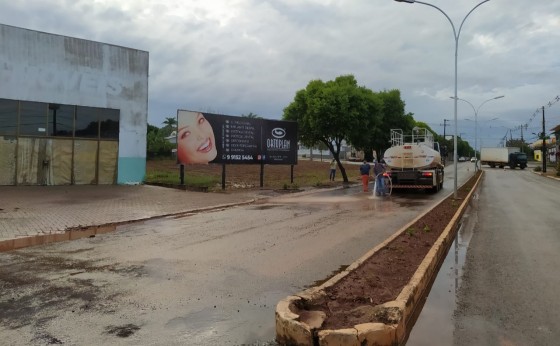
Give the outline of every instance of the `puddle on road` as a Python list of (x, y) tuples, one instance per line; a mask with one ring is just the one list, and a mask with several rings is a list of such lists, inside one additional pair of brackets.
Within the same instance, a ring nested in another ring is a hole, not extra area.
[(133, 324), (126, 324), (128, 325), (118, 326), (110, 326), (106, 327), (106, 332), (107, 334), (111, 334), (121, 338), (127, 338), (132, 335), (139, 330), (140, 330), (140, 327)]
[(374, 210), (381, 210), (385, 212), (391, 212), (401, 208), (422, 208), (432, 199), (431, 194), (427, 194), (422, 191), (409, 191), (404, 195), (397, 193), (384, 197), (374, 196), (372, 191), (366, 193), (361, 191), (361, 186), (354, 186), (337, 189), (332, 189), (316, 192), (312, 194), (302, 195), (288, 195), (275, 197), (273, 200), (269, 199), (265, 199), (258, 201), (250, 208), (254, 210), (267, 210), (286, 205), (297, 206), (303, 209), (330, 210), (361, 210), (365, 211)]
[(420, 207), (425, 205), (427, 203), (424, 201), (398, 201), (395, 203), (397, 203), (399, 207), (409, 208), (414, 207)]
[[(175, 333), (179, 331), (190, 344), (201, 345), (236, 345), (259, 346), (279, 346), (275, 341), (275, 326), (274, 313), (277, 302), (290, 294), (285, 291), (267, 291), (249, 299), (245, 298), (236, 300), (215, 302), (207, 307), (180, 317), (176, 317), (168, 321), (165, 326)], [(251, 326), (248, 330), (245, 326)]]
[(421, 312), (414, 326), (406, 343), (407, 346), (423, 346), (434, 345), (434, 340), (437, 340), (437, 344), (444, 345), (453, 345), (454, 320), (453, 316), (456, 306), (456, 294), (461, 284), (461, 280), (466, 257), (466, 253), (473, 233), (474, 222), (468, 219), (468, 215), (466, 212), (461, 226), (454, 241), (451, 246), (435, 280)]
[(278, 207), (278, 205), (267, 204), (265, 205), (258, 205), (250, 208), (248, 209), (255, 210), (267, 210), (272, 209)]
[(387, 197), (380, 197), (374, 196), (372, 192), (365, 193), (360, 190), (362, 188), (345, 188), (341, 189), (332, 190), (301, 196), (290, 196), (280, 197), (274, 200), (274, 204), (285, 205), (300, 205), (306, 208), (313, 207), (318, 209), (335, 210), (378, 210), (381, 206), (384, 211), (389, 211), (393, 208), (398, 208), (393, 203), (393, 199), (391, 196)]

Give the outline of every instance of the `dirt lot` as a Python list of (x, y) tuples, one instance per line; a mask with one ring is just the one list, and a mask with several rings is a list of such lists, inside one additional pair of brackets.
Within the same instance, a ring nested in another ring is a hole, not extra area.
[[(281, 189), (285, 187), (298, 188), (311, 186), (318, 187), (323, 187), (336, 186), (342, 184), (342, 175), (338, 168), (334, 182), (329, 182), (329, 169), (330, 161), (326, 160), (321, 161), (319, 160), (300, 159), (293, 169), (294, 178), (293, 185), (291, 182), (291, 166), (281, 165), (264, 165), (263, 188)], [(260, 188), (260, 165), (226, 165), (226, 190), (230, 191), (240, 189), (245, 189)], [(207, 165), (189, 165), (185, 166), (185, 176), (191, 175), (200, 176), (211, 176), (216, 178), (216, 183), (212, 190), (221, 190), (221, 185), (222, 165), (216, 164), (211, 164)], [(179, 167), (173, 159), (166, 160), (147, 160), (147, 173), (156, 171), (179, 172)], [(359, 164), (351, 163), (343, 163), (350, 182), (358, 182), (359, 172), (358, 170)]]

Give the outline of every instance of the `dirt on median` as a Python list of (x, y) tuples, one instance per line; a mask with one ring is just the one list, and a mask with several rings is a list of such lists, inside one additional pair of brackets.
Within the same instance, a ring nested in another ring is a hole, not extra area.
[(325, 289), (327, 300), (321, 304), (303, 301), (301, 309), (312, 311), (321, 311), (326, 314), (326, 318), (319, 330), (352, 328), (356, 325), (369, 322), (391, 323), (395, 321), (388, 321), (383, 309), (375, 308), (381, 304), (395, 300), (410, 280), (427, 254), (455, 214), (462, 202), (473, 188), (481, 172), (480, 171), (457, 191), (457, 199), (452, 195), (438, 205), (385, 247), (378, 251), (361, 265), (332, 286)]

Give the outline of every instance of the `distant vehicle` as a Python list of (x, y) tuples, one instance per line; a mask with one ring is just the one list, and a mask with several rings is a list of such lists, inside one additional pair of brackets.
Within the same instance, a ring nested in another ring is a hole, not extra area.
[(458, 160), (458, 162), (465, 162), (468, 160), (464, 157), (459, 157)]
[(477, 161), (476, 157), (471, 157), (470, 162), (476, 162)]
[(354, 148), (353, 147), (348, 151), (347, 151), (345, 155), (345, 159), (348, 161), (355, 162), (360, 162), (364, 160), (365, 156), (363, 151), (358, 151)]
[(519, 152), (519, 148), (515, 147), (501, 147), (497, 148), (481, 148), (481, 164), (485, 164), (493, 168), (497, 166), (501, 168), (508, 166), (513, 169), (518, 166), (522, 169), (525, 169), (527, 166), (527, 156), (525, 153)]

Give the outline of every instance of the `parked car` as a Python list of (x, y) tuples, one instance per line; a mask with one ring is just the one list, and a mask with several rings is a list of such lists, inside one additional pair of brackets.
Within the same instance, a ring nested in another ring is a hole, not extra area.
[(477, 158), (475, 157), (471, 157), (470, 162), (476, 162), (477, 160)]
[(465, 162), (468, 160), (464, 157), (459, 157), (458, 160), (460, 162)]

